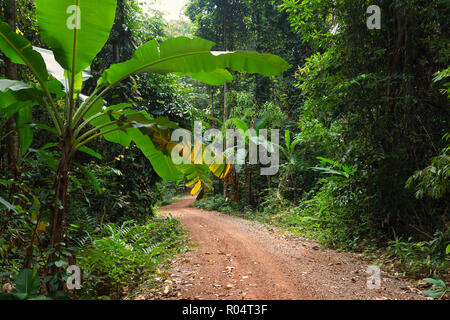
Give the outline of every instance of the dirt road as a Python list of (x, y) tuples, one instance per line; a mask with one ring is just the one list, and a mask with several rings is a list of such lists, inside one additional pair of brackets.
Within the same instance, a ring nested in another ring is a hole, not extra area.
[(176, 201), (170, 205), (160, 208), (165, 214), (170, 213), (182, 222), (184, 228), (189, 231), (194, 250), (185, 253), (173, 262), (170, 270), (172, 281), (172, 289), (161, 299), (190, 299), (194, 300), (241, 299), (282, 300), (287, 299), (375, 299), (379, 300), (396, 299), (423, 299), (414, 288), (410, 289), (407, 281), (391, 277), (382, 271), (381, 278), (381, 288), (369, 290), (367, 286), (367, 280), (370, 275), (366, 273), (368, 265), (355, 255), (320, 248), (316, 243), (302, 239), (286, 237), (258, 223), (219, 213), (203, 211), (194, 207), (194, 198), (188, 197)]

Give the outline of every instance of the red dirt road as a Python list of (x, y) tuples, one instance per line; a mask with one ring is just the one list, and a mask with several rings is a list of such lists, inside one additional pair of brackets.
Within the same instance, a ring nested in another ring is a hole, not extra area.
[(161, 208), (162, 213), (170, 213), (182, 222), (184, 228), (188, 230), (193, 244), (193, 250), (185, 253), (172, 263), (170, 271), (172, 280), (168, 282), (171, 287), (161, 299), (221, 300), (226, 299), (239, 300), (243, 299), (282, 300), (324, 299), (328, 300), (349, 299), (369, 299), (373, 300), (402, 299), (424, 299), (415, 288), (410, 289), (407, 280), (398, 279), (382, 272), (381, 289), (371, 290), (367, 289), (367, 280), (370, 275), (366, 273), (368, 265), (354, 254), (342, 253), (326, 249), (321, 249), (316, 243), (302, 239), (283, 236), (258, 223), (219, 213), (199, 210), (193, 206), (195, 199), (188, 197), (176, 201), (170, 205)]

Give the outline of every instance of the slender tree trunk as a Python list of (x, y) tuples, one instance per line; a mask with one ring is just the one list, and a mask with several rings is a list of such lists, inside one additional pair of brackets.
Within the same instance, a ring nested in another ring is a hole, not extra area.
[[(215, 118), (214, 100), (214, 90), (212, 87), (211, 92), (211, 114), (212, 118)], [(212, 124), (214, 124), (214, 120), (212, 120)]]
[[(21, 157), (20, 153), (19, 138), (16, 126), (16, 122), (14, 116), (7, 121), (6, 128), (7, 132), (11, 132), (7, 138), (7, 142), (8, 166), (10, 170), (12, 177), (17, 181), (21, 181), (21, 174), (19, 166), (20, 159)], [(8, 0), (7, 7), (5, 13), (5, 17), (7, 22), (12, 30), (16, 31), (16, 4), (15, 0)], [(18, 80), (18, 70), (17, 65), (13, 63), (8, 59), (6, 59), (6, 78), (13, 80)], [(15, 193), (17, 190), (13, 184), (12, 188), (11, 193)]]
[(252, 177), (252, 167), (250, 164), (248, 167), (249, 174), (248, 187), (248, 203), (249, 205), (253, 205), (253, 198)]
[(66, 133), (61, 157), (55, 179), (54, 187), (55, 195), (52, 212), (50, 224), (51, 237), (50, 242), (50, 247), (60, 250), (61, 246), (60, 244), (64, 241), (64, 232), (66, 220), (66, 213), (70, 206), (68, 194), (69, 178), (69, 173), (71, 166), (72, 158), (71, 160), (72, 140), (69, 134)]
[[(228, 118), (227, 101), (227, 83), (225, 83), (224, 86), (224, 115), (223, 117), (224, 121), (224, 125)], [(224, 185), (223, 194), (224, 198), (227, 198), (228, 196), (228, 188), (227, 184), (224, 179)]]
[[(222, 46), (224, 51), (228, 50), (227, 49), (226, 36), (227, 36), (226, 29), (225, 15), (226, 11), (225, 6), (226, 8), (226, 1), (222, 1)], [(223, 95), (224, 93), (223, 101), (223, 113), (224, 125), (227, 120), (228, 120), (228, 116), (227, 99), (228, 84), (225, 81), (223, 88)], [(224, 198), (228, 198), (228, 187), (226, 182), (224, 178), (223, 183), (223, 194)]]
[(234, 168), (233, 181), (232, 189), (233, 195), (233, 199), (235, 203), (239, 203), (239, 176), (236, 170)]
[(118, 36), (116, 40), (113, 45), (113, 58), (116, 63), (119, 63), (121, 60), (120, 54), (121, 38), (123, 33), (124, 15), (125, 15), (124, 0), (118, 0), (117, 3), (117, 10), (116, 15), (119, 19), (117, 25), (119, 30), (118, 31)]

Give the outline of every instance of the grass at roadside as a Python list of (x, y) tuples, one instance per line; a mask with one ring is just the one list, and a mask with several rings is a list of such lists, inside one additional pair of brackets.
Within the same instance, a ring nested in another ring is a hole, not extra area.
[(156, 203), (156, 207), (158, 207), (158, 208), (162, 206), (168, 205), (179, 199), (183, 198), (187, 195), (185, 194), (181, 194), (177, 195), (170, 195), (165, 197), (161, 200)]

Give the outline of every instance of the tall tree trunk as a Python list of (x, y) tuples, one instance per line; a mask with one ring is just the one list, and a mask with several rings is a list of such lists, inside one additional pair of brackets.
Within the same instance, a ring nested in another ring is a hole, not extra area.
[[(211, 88), (211, 114), (212, 118), (215, 118), (214, 100), (214, 88)], [(214, 120), (212, 120), (212, 124), (214, 125)]]
[(116, 40), (113, 44), (113, 58), (116, 63), (119, 63), (121, 60), (120, 51), (121, 43), (121, 39), (123, 35), (124, 30), (123, 29), (125, 14), (125, 5), (124, 0), (118, 0), (117, 2), (117, 6), (116, 15), (118, 18), (117, 27), (118, 35)]
[[(228, 87), (226, 82), (224, 85), (224, 109), (224, 113), (223, 117), (224, 121), (224, 125), (228, 119), (228, 115), (227, 100), (227, 91)], [(228, 191), (227, 184), (224, 179), (224, 185), (223, 194), (224, 198), (227, 198), (228, 196)]]
[[(222, 48), (225, 52), (227, 50), (226, 35), (227, 37), (225, 16), (227, 11), (226, 8), (226, 1), (222, 1)], [(223, 102), (223, 113), (224, 125), (227, 120), (228, 120), (228, 116), (227, 99), (228, 84), (225, 81), (223, 88), (223, 95), (224, 93)], [(228, 187), (226, 182), (224, 178), (223, 183), (223, 194), (224, 198), (228, 198)]]
[[(17, 130), (15, 118), (13, 117), (8, 120), (6, 126), (7, 132), (11, 132), (7, 138), (8, 162), (8, 166), (10, 170), (12, 177), (17, 181), (21, 181), (21, 174), (19, 166), (19, 163), (21, 159), (19, 142), (19, 138)], [(16, 4), (15, 0), (9, 0), (5, 12), (5, 17), (7, 22), (13, 31), (17, 30), (16, 29)], [(8, 59), (6, 59), (6, 78), (13, 80), (18, 80), (18, 70), (17, 65), (13, 63)], [(10, 191), (14, 194), (17, 190), (15, 189)], [(15, 188), (14, 184), (12, 188)]]
[(250, 164), (248, 167), (248, 203), (249, 205), (253, 205), (253, 199), (252, 176), (252, 167)]

